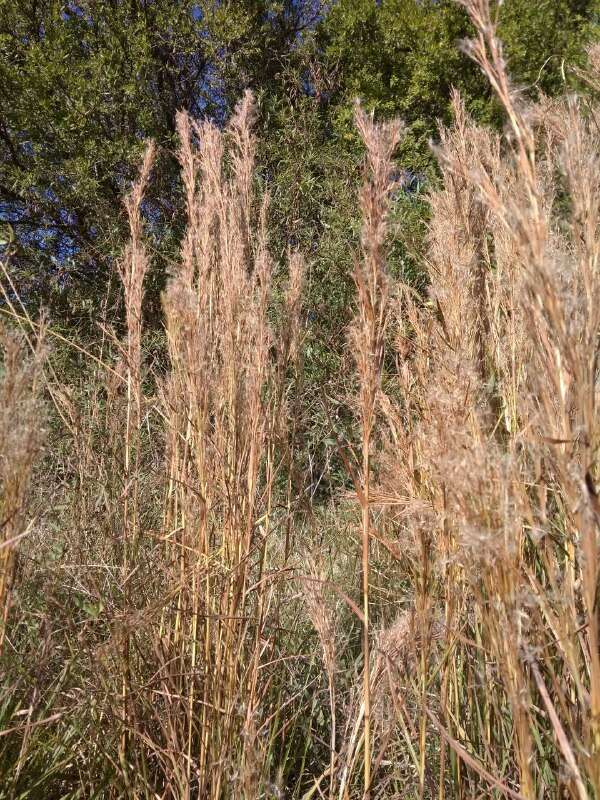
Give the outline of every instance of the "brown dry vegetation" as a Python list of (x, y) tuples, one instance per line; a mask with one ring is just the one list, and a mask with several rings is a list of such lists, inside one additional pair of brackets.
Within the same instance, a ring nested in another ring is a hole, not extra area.
[[(187, 201), (188, 229), (163, 299), (169, 369), (161, 371), (148, 360), (143, 327), (144, 279), (150, 261), (140, 211), (154, 156), (149, 146), (138, 182), (126, 202), (132, 239), (119, 267), (126, 312), (124, 337), (103, 325), (101, 350), (89, 356), (79, 384), (60, 382), (52, 365), (52, 331), (24, 316), (5, 267), (4, 304), (23, 332), (3, 332), (4, 361), (0, 388), (1, 572), (0, 798), (336, 798), (600, 798), (600, 725), (598, 379), (600, 304), (600, 137), (595, 106), (574, 97), (526, 107), (509, 82), (486, 0), (464, 0), (478, 32), (470, 48), (507, 114), (505, 136), (474, 126), (456, 95), (454, 127), (439, 132), (440, 187), (432, 195), (427, 259), (429, 291), (425, 298), (387, 276), (388, 216), (400, 124), (377, 125), (359, 109), (355, 118), (366, 149), (361, 250), (356, 256), (357, 311), (347, 344), (356, 369), (346, 401), (356, 417), (356, 442), (342, 441), (331, 422), (350, 485), (327, 504), (311, 504), (296, 425), (302, 404), (303, 258), (290, 252), (286, 282), (276, 272), (268, 248), (267, 196), (257, 193), (254, 175), (253, 98), (247, 94), (224, 131), (179, 115), (180, 160)], [(593, 50), (586, 80), (600, 86), (600, 51)]]

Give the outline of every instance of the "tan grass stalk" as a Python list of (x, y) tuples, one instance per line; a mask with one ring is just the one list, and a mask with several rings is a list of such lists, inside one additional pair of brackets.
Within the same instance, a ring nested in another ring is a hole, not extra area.
[(260, 666), (274, 645), (267, 629), (273, 598), (272, 580), (267, 573), (272, 535), (273, 494), (277, 463), (274, 443), (283, 428), (278, 420), (284, 414), (286, 369), (297, 348), (299, 303), (303, 269), (300, 257), (291, 257), (285, 335), (275, 342), (268, 316), (272, 295), (272, 264), (267, 245), (266, 216), (269, 198), (257, 198), (254, 186), (253, 96), (246, 94), (223, 133), (207, 122), (197, 126), (184, 114), (179, 115), (180, 159), (186, 192), (188, 227), (178, 267), (165, 294), (164, 301), (171, 373), (163, 393), (169, 447), (169, 481), (165, 520), (166, 551), (177, 576), (174, 605), (163, 614), (163, 642), (178, 671), (177, 692), (185, 708), (184, 720), (171, 719), (184, 755), (181, 779), (185, 797), (197, 789), (201, 796), (216, 799), (234, 792), (253, 799), (265, 780), (268, 754), (263, 750), (260, 735), (263, 697), (269, 685)]
[(351, 343), (357, 366), (360, 385), (359, 404), (361, 419), (362, 475), (359, 493), (362, 522), (363, 681), (364, 725), (364, 798), (368, 800), (371, 790), (370, 650), (369, 609), (369, 562), (371, 515), (370, 508), (371, 450), (377, 393), (380, 387), (384, 352), (384, 341), (388, 311), (388, 283), (385, 247), (390, 196), (393, 185), (392, 170), (392, 157), (401, 135), (402, 127), (398, 121), (377, 126), (361, 108), (357, 107), (355, 121), (366, 148), (366, 178), (361, 193), (360, 200), (363, 222), (361, 237), (362, 255), (356, 259), (354, 275), (358, 293), (358, 310), (351, 334)]
[[(119, 276), (123, 285), (127, 332), (125, 358), (127, 396), (126, 405), (126, 422), (124, 436), (124, 465), (123, 469), (124, 489), (123, 497), (122, 588), (126, 610), (131, 606), (131, 594), (129, 588), (130, 572), (134, 563), (139, 533), (138, 514), (139, 492), (139, 439), (142, 416), (142, 311), (144, 295), (143, 285), (149, 264), (142, 236), (143, 231), (141, 207), (155, 156), (155, 145), (151, 142), (146, 149), (139, 176), (125, 201), (131, 238), (119, 266)], [(131, 662), (129, 633), (124, 630), (123, 636), (121, 700), (122, 704), (122, 734), (120, 740), (120, 760), (124, 776), (128, 773), (127, 761), (128, 735), (132, 722), (129, 696), (131, 691)]]
[(320, 645), (324, 668), (327, 676), (331, 717), (330, 739), (329, 790), (329, 799), (333, 800), (335, 788), (337, 750), (336, 697), (336, 666), (337, 662), (335, 625), (331, 609), (325, 594), (325, 577), (322, 565), (317, 557), (310, 555), (305, 559), (308, 566), (308, 575), (304, 582), (304, 596), (309, 617), (317, 633)]
[(26, 344), (19, 335), (5, 327), (0, 327), (0, 345), (2, 349), (2, 360), (0, 364), (0, 656), (3, 650), (14, 584), (17, 554), (21, 541), (27, 534), (27, 498), (32, 470), (41, 448), (44, 432), (40, 417), (42, 411), (40, 395), (44, 354), (44, 327), (40, 329), (34, 352), (28, 357)]

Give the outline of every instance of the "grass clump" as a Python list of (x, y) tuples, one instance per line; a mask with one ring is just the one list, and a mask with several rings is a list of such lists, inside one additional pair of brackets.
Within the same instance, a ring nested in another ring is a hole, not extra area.
[[(46, 352), (51, 332), (23, 317), (9, 283), (5, 288), (6, 306), (27, 337), (4, 331), (0, 419), (2, 674), (0, 749), (1, 798), (336, 798), (594, 798), (600, 796), (600, 718), (598, 404), (600, 151), (594, 104), (572, 97), (527, 107), (509, 80), (487, 0), (465, 0), (477, 35), (468, 48), (494, 90), (508, 120), (504, 136), (474, 125), (457, 93), (453, 94), (454, 124), (439, 135), (440, 186), (429, 194), (428, 288), (420, 292), (387, 274), (399, 123), (377, 125), (359, 109), (355, 118), (365, 145), (362, 240), (355, 259), (356, 309), (348, 340), (346, 407), (355, 427), (340, 423), (323, 396), (331, 437), (348, 474), (347, 486), (325, 500), (314, 493), (312, 467), (300, 471), (301, 441), (304, 259), (292, 251), (283, 283), (268, 248), (267, 197), (257, 192), (254, 171), (253, 97), (247, 93), (224, 129), (178, 115), (179, 157), (186, 196), (187, 229), (163, 299), (167, 370), (149, 362), (143, 325), (144, 281), (150, 260), (142, 217), (144, 191), (152, 177), (152, 145), (126, 204), (132, 239), (118, 267), (126, 314), (122, 336), (103, 325), (101, 357), (85, 358), (78, 385), (61, 383)], [(591, 51), (588, 81), (598, 82), (598, 53)], [(42, 396), (48, 425), (43, 453)]]

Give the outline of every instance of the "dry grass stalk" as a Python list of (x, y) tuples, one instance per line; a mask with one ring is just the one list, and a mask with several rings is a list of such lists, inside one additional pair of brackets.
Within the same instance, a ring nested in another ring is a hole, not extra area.
[[(315, 505), (307, 537), (319, 542), (300, 598), (290, 596), (292, 491), (289, 441), (295, 425), (289, 378), (302, 370), (300, 314), (303, 260), (291, 253), (278, 330), (266, 221), (268, 201), (254, 193), (253, 99), (247, 94), (224, 131), (179, 115), (180, 154), (189, 222), (179, 261), (163, 298), (170, 369), (157, 401), (164, 429), (146, 440), (142, 345), (143, 283), (148, 264), (141, 233), (141, 204), (152, 153), (127, 204), (133, 238), (120, 269), (126, 300), (127, 337), (118, 365), (94, 361), (110, 378), (51, 388), (65, 430), (72, 436), (64, 462), (56, 518), (69, 531), (63, 557), (52, 560), (38, 537), (53, 603), (40, 600), (38, 562), (28, 560), (31, 597), (17, 595), (14, 542), (26, 529), (26, 487), (40, 442), (37, 421), (40, 355), (24, 361), (20, 343), (8, 336), (0, 394), (2, 508), (2, 636), (27, 661), (26, 624), (41, 617), (45, 626), (40, 669), (29, 666), (1, 696), (0, 766), (14, 796), (33, 796), (23, 784), (33, 759), (49, 764), (42, 742), (59, 740), (60, 778), (47, 777), (51, 792), (150, 798), (305, 797), (328, 796), (343, 799), (373, 796), (557, 798), (590, 799), (600, 794), (600, 728), (598, 422), (600, 143), (592, 100), (543, 101), (529, 107), (510, 84), (487, 1), (466, 0), (477, 34), (471, 49), (508, 116), (505, 136), (477, 127), (455, 93), (453, 126), (439, 133), (440, 184), (430, 195), (427, 298), (392, 283), (385, 270), (393, 152), (400, 130), (396, 123), (380, 127), (359, 110), (356, 121), (367, 148), (361, 253), (354, 269), (359, 301), (350, 342), (358, 373), (362, 472), (355, 487), (361, 508), (362, 613), (349, 597), (356, 578), (354, 555), (343, 550), (341, 531), (351, 517), (342, 504), (327, 512)], [(362, 675), (352, 645), (341, 648), (325, 592), (322, 565), (328, 535), (336, 550), (330, 566), (344, 598), (362, 620)], [(315, 628), (328, 683), (330, 709), (321, 703), (319, 661), (306, 652)], [(384, 349), (393, 328), (397, 371), (384, 376)], [(585, 79), (598, 87), (598, 52)], [(23, 688), (22, 678), (39, 670), (39, 685)], [(7, 626), (6, 615), (13, 595), (21, 604)], [(151, 471), (143, 461), (157, 447)]]
[(44, 329), (40, 331), (33, 354), (28, 358), (25, 341), (17, 334), (4, 326), (0, 330), (0, 344), (2, 348), (2, 359), (0, 377), (0, 655), (2, 652), (6, 633), (15, 573), (18, 545), (27, 532), (27, 507), (26, 503), (33, 466), (40, 453), (44, 433), (40, 418), (42, 411), (40, 396), (44, 355)]
[[(119, 266), (119, 276), (123, 285), (127, 332), (125, 362), (127, 395), (123, 469), (124, 489), (123, 496), (122, 589), (126, 608), (131, 607), (130, 590), (130, 572), (135, 561), (139, 532), (138, 510), (139, 496), (139, 471), (140, 429), (142, 421), (142, 312), (144, 293), (144, 282), (149, 263), (143, 239), (143, 229), (141, 207), (155, 156), (155, 146), (151, 142), (146, 149), (139, 176), (125, 202), (131, 237)], [(122, 668), (122, 713), (123, 731), (120, 744), (120, 761), (125, 777), (128, 771), (127, 764), (128, 732), (132, 724), (129, 696), (131, 692), (131, 662), (129, 633), (124, 630), (123, 635)]]
[[(273, 646), (266, 627), (271, 601), (270, 579), (265, 573), (270, 536), (271, 499), (275, 467), (272, 438), (285, 375), (269, 355), (274, 339), (268, 319), (272, 264), (267, 248), (266, 222), (267, 198), (257, 201), (253, 188), (255, 141), (251, 130), (254, 113), (253, 97), (247, 93), (223, 134), (210, 124), (195, 125), (183, 113), (178, 120), (189, 224), (182, 250), (182, 262), (164, 297), (172, 372), (164, 393), (164, 412), (168, 422), (170, 487), (166, 506), (165, 537), (179, 576), (174, 613), (165, 617), (163, 640), (178, 668), (177, 692), (187, 702), (185, 730), (178, 739), (186, 762), (185, 793), (195, 784), (202, 796), (219, 798), (240, 782), (236, 790), (254, 798), (264, 777), (266, 755), (260, 756), (259, 738), (261, 699), (266, 688), (259, 666)], [(297, 319), (303, 262), (296, 256), (291, 261), (291, 282), (288, 294), (289, 320), (281, 360), (290, 360), (297, 346)], [(229, 774), (226, 765), (239, 758), (241, 779)]]
[(304, 597), (309, 618), (318, 635), (324, 667), (327, 675), (331, 718), (330, 739), (329, 794), (330, 800), (334, 799), (337, 754), (336, 691), (336, 672), (337, 664), (335, 623), (325, 590), (326, 580), (322, 564), (317, 555), (309, 555), (305, 560), (308, 566), (308, 575), (304, 582)]
[[(443, 603), (446, 659), (440, 667), (439, 703), (446, 724), (440, 756), (439, 797), (444, 797), (450, 745), (454, 786), (461, 792), (493, 775), (507, 791), (529, 799), (554, 790), (581, 799), (598, 791), (598, 625), (593, 598), (597, 596), (599, 579), (596, 498), (598, 306), (598, 137), (576, 100), (526, 108), (510, 84), (487, 1), (466, 2), (478, 35), (470, 49), (503, 104), (510, 124), (505, 142), (472, 124), (455, 97), (455, 127), (442, 133), (439, 153), (444, 186), (433, 195), (430, 246), (430, 303), (422, 306), (406, 291), (400, 297), (397, 315), (404, 329), (398, 340), (400, 404), (388, 397), (380, 403), (390, 431), (377, 494), (392, 507), (401, 531), (417, 534), (425, 520), (434, 537), (414, 579), (424, 608)], [(540, 697), (547, 710), (555, 736), (555, 750), (540, 753)], [(558, 184), (570, 197), (570, 220), (568, 226), (555, 202)], [(481, 771), (459, 743), (468, 736), (471, 746), (478, 741)], [(469, 673), (485, 676), (486, 697), (469, 687)], [(502, 736), (496, 730), (506, 705), (511, 719)], [(436, 674), (436, 666), (422, 661), (421, 676)], [(555, 779), (556, 764), (564, 764), (562, 779)], [(511, 765), (502, 775), (502, 759)]]
[(398, 121), (377, 126), (366, 113), (357, 107), (355, 118), (357, 127), (366, 148), (366, 178), (361, 192), (360, 201), (363, 223), (361, 238), (362, 254), (356, 261), (354, 275), (358, 293), (358, 311), (351, 333), (351, 347), (356, 360), (360, 384), (359, 405), (361, 418), (362, 470), (361, 485), (357, 488), (362, 517), (362, 570), (364, 743), (364, 798), (369, 800), (371, 787), (370, 667), (369, 624), (369, 558), (371, 527), (370, 514), (371, 448), (377, 393), (380, 387), (384, 350), (384, 341), (388, 312), (388, 277), (386, 273), (385, 241), (390, 197), (394, 183), (392, 157), (401, 137), (402, 127)]

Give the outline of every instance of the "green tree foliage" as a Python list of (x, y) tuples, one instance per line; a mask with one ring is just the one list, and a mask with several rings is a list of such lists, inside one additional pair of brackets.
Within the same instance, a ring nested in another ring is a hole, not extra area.
[[(436, 179), (436, 167), (430, 144), (436, 137), (439, 123), (449, 124), (451, 120), (451, 89), (457, 87), (466, 103), (469, 113), (480, 122), (503, 124), (502, 115), (485, 79), (461, 47), (462, 42), (474, 34), (464, 7), (456, 0), (337, 0), (319, 28), (319, 46), (327, 73), (333, 77), (328, 109), (333, 137), (348, 163), (355, 163), (361, 148), (352, 123), (354, 101), (357, 97), (381, 118), (400, 116), (407, 126), (407, 133), (399, 149), (398, 160), (406, 170), (407, 186), (398, 192), (394, 210), (405, 240), (396, 247), (396, 268), (412, 281), (419, 280), (418, 253), (426, 228), (426, 203), (422, 202), (419, 191)], [(504, 0), (495, 7), (512, 79), (527, 93), (544, 92), (551, 95), (564, 91), (565, 85), (575, 81), (574, 67), (584, 63), (586, 45), (597, 32), (600, 7), (598, 0)]]
[(325, 49), (330, 63), (336, 64), (341, 77), (339, 122), (348, 122), (350, 111), (348, 101), (357, 96), (383, 116), (400, 115), (409, 126), (416, 142), (423, 144), (435, 129), (436, 121), (448, 115), (450, 87), (454, 85), (470, 97), (477, 98), (487, 97), (487, 88), (470, 61), (460, 51), (457, 44), (470, 33), (465, 12), (454, 2), (427, 0), (384, 0), (378, 3), (373, 0), (340, 0), (330, 14), (324, 32)]
[[(383, 115), (399, 114), (409, 126), (415, 141), (421, 144), (434, 134), (439, 120), (449, 122), (451, 86), (459, 89), (474, 116), (487, 121), (495, 115), (490, 89), (472, 61), (461, 52), (460, 43), (473, 34), (465, 9), (454, 0), (338, 0), (323, 26), (324, 48), (330, 64), (335, 64), (341, 76), (340, 99), (348, 117), (348, 100), (358, 96)], [(584, 61), (586, 44), (594, 33), (600, 7), (598, 0), (506, 0), (497, 6), (500, 33), (513, 79), (531, 93), (539, 90), (552, 94), (562, 90), (574, 67)]]
[(81, 0), (0, 0), (0, 211), (4, 222), (10, 221), (17, 240), (12, 267), (26, 299), (50, 304), (59, 318), (75, 320), (88, 308), (96, 310), (126, 233), (120, 199), (136, 171), (145, 140), (152, 136), (162, 148), (145, 211), (156, 244), (154, 286), (157, 290), (178, 236), (181, 215), (176, 165), (172, 156), (176, 110), (185, 108), (197, 117), (223, 118), (247, 85), (277, 91), (282, 62), (297, 48), (300, 32), (315, 23), (319, 4), (249, 0), (224, 3), (159, 0)]
[[(499, 119), (497, 110), (478, 71), (456, 45), (471, 32), (464, 10), (453, 0), (198, 0), (0, 0), (0, 225), (0, 242), (13, 242), (11, 269), (26, 302), (51, 306), (56, 320), (72, 325), (99, 315), (126, 233), (121, 198), (136, 171), (146, 137), (156, 138), (160, 153), (144, 209), (153, 248), (153, 271), (149, 279), (150, 316), (157, 311), (159, 292), (179, 239), (182, 214), (177, 165), (173, 157), (175, 112), (182, 107), (197, 117), (225, 118), (244, 88), (251, 86), (259, 96), (261, 114), (258, 125), (261, 173), (272, 195), (272, 240), (282, 256), (288, 247), (301, 247), (311, 261), (307, 307), (311, 322), (307, 352), (316, 358), (315, 370), (336, 370), (336, 346), (342, 339), (351, 293), (352, 243), (357, 240), (356, 199), (361, 149), (352, 125), (353, 101), (358, 96), (381, 117), (400, 115), (409, 128), (398, 158), (409, 171), (407, 188), (399, 191), (394, 209), (407, 240), (397, 246), (395, 268), (414, 278), (419, 268), (412, 254), (424, 232), (424, 207), (418, 189), (435, 175), (429, 145), (439, 119), (448, 122), (450, 87), (457, 86), (477, 119)], [(570, 77), (570, 65), (580, 62), (595, 23), (599, 0), (506, 0), (498, 9), (511, 72), (530, 91), (557, 92)]]
[(573, 67), (583, 65), (585, 61), (585, 46), (597, 33), (600, 20), (600, 3), (596, 0), (539, 0), (535, 4), (522, 0), (512, 0), (501, 7), (499, 32), (505, 42), (509, 66), (514, 79), (531, 93), (538, 90), (550, 95), (559, 93), (573, 84)]

